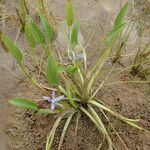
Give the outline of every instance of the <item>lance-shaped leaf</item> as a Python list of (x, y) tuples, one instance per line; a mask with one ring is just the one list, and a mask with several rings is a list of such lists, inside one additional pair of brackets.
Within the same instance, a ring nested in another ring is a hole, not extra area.
[(60, 73), (64, 73), (65, 72), (71, 74), (72, 74), (76, 72), (78, 68), (77, 67), (72, 65), (67, 65), (69, 66), (59, 66), (58, 71)]
[(36, 43), (35, 42), (35, 41), (32, 34), (28, 23), (27, 23), (25, 27), (25, 32), (26, 38), (28, 41), (31, 47), (34, 48)]
[(38, 113), (41, 114), (56, 114), (60, 112), (61, 111), (56, 110), (46, 109), (39, 109)]
[(75, 112), (74, 112), (70, 114), (69, 115), (64, 126), (63, 130), (61, 134), (60, 141), (58, 146), (58, 150), (61, 150), (61, 147), (63, 143), (67, 130), (71, 121), (73, 117)]
[(41, 31), (38, 26), (37, 26), (35, 22), (34, 22), (30, 19), (28, 19), (28, 25), (33, 36), (33, 37), (37, 43), (42, 44), (46, 43), (45, 42), (45, 39)]
[(0, 32), (0, 43), (4, 51), (8, 53), (9, 51), (9, 50), (4, 43), (2, 39), (2, 35), (3, 35), (1, 31)]
[(73, 50), (74, 48), (78, 43), (78, 33), (80, 26), (80, 20), (77, 20), (74, 25), (71, 33), (71, 43)]
[(40, 13), (41, 14), (45, 14), (46, 12), (44, 2), (46, 0), (38, 0), (37, 5), (38, 3), (38, 9)]
[(22, 25), (23, 31), (25, 27), (25, 22), (26, 16), (28, 13), (27, 6), (26, 5), (26, 1), (24, 0), (19, 0), (19, 9), (17, 9), (17, 13), (20, 21)]
[(89, 82), (87, 88), (88, 93), (89, 92), (96, 78), (104, 64), (108, 58), (111, 52), (111, 48), (109, 47), (105, 49), (103, 53), (99, 59), (97, 63), (92, 69), (92, 70), (88, 72), (87, 77), (89, 80)]
[(44, 27), (46, 37), (48, 41), (52, 42), (54, 38), (54, 30), (53, 29), (47, 20), (43, 15), (40, 15), (41, 21)]
[(123, 19), (125, 15), (128, 10), (129, 6), (129, 3), (128, 2), (126, 3), (125, 4), (120, 11), (115, 20), (114, 24), (114, 28), (121, 24), (122, 24)]
[(9, 101), (10, 104), (24, 108), (35, 110), (38, 110), (38, 106), (37, 103), (34, 102), (28, 99), (22, 98), (15, 98), (17, 99), (13, 99)]
[(11, 41), (12, 40), (7, 37), (8, 36), (2, 35), (2, 40), (4, 44), (7, 48), (12, 54), (18, 62), (19, 63), (21, 63), (23, 58), (21, 50)]
[(107, 37), (107, 41), (108, 43), (112, 43), (114, 41), (118, 34), (120, 32), (126, 27), (128, 23), (126, 22), (125, 22), (121, 24), (116, 27), (111, 31)]
[(47, 70), (47, 79), (50, 85), (54, 86), (58, 85), (58, 81), (59, 83), (58, 78), (58, 66), (55, 58), (51, 53), (48, 57)]
[(73, 24), (74, 19), (73, 8), (71, 2), (71, 0), (67, 0), (66, 7), (66, 13), (67, 25), (70, 26)]

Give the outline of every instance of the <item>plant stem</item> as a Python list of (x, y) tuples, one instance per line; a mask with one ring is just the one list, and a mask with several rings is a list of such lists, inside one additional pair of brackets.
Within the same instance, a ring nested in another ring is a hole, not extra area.
[(32, 83), (33, 85), (37, 87), (44, 92), (46, 92), (46, 90), (39, 84), (38, 84), (36, 80), (32, 78), (32, 77), (22, 63), (20, 64), (19, 64), (22, 70), (27, 77)]
[(39, 60), (38, 55), (35, 50), (35, 48), (31, 48), (33, 55), (34, 57), (35, 55), (35, 61), (38, 67), (39, 67)]
[(111, 150), (113, 150), (113, 145), (110, 137), (103, 123), (98, 115), (91, 105), (88, 105), (89, 110), (93, 116), (99, 124), (101, 126), (102, 130), (101, 130), (104, 135), (104, 137), (105, 135), (108, 142), (109, 146), (109, 148)]

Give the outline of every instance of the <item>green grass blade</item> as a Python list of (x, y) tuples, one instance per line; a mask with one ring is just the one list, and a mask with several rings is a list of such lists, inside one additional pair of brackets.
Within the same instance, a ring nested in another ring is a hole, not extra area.
[(146, 132), (150, 132), (145, 129), (135, 124), (140, 120), (136, 119), (129, 119), (124, 117), (120, 114), (114, 111), (113, 111), (105, 106), (97, 102), (92, 100), (93, 101), (89, 101), (90, 103), (100, 108), (101, 109), (102, 109), (108, 112), (119, 119), (134, 127), (141, 130), (145, 130)]
[(29, 26), (31, 32), (36, 42), (40, 44), (45, 44), (45, 39), (42, 32), (41, 31), (34, 21), (33, 21), (30, 19), (28, 19), (28, 22), (27, 22)]
[(7, 48), (12, 54), (18, 62), (19, 63), (21, 63), (23, 58), (21, 50), (11, 41), (12, 40), (7, 37), (8, 36), (2, 35), (2, 40), (5, 45)]
[(32, 48), (35, 48), (35, 44), (36, 44), (32, 34), (28, 23), (25, 25), (25, 32), (26, 38), (28, 42)]
[(68, 66), (59, 66), (58, 69), (59, 74), (60, 73), (64, 73), (65, 72), (69, 74), (74, 74), (77, 70), (78, 68), (76, 66), (70, 65), (66, 65)]
[(51, 150), (52, 145), (56, 131), (56, 130), (64, 116), (69, 114), (73, 111), (71, 110), (66, 110), (66, 111), (61, 113), (57, 118), (52, 128), (48, 137), (47, 138), (46, 146), (46, 150)]
[(129, 119), (124, 117), (118, 113), (114, 111), (113, 111), (109, 108), (93, 100), (92, 100), (88, 102), (108, 112), (115, 116), (115, 117), (120, 118), (120, 119), (126, 121), (124, 120), (131, 122), (137, 122), (140, 120)]
[(97, 121), (101, 127), (102, 128), (102, 132), (104, 136), (104, 138), (105, 136), (107, 140), (109, 145), (109, 149), (112, 150), (113, 150), (113, 144), (109, 135), (105, 127), (100, 118), (96, 112), (91, 105), (88, 105), (89, 110), (93, 116)]
[(72, 97), (71, 86), (67, 80), (66, 81), (66, 86), (67, 92), (67, 96), (71, 105), (76, 108), (76, 106), (75, 102)]
[(74, 24), (71, 34), (71, 43), (73, 50), (78, 43), (78, 33), (80, 26), (80, 20), (77, 20)]
[(129, 8), (129, 3), (128, 2), (126, 3), (125, 4), (120, 11), (117, 16), (114, 23), (114, 27), (115, 29), (118, 25), (122, 24), (123, 19), (125, 15)]
[(99, 59), (97, 63), (93, 68), (92, 70), (88, 72), (87, 77), (89, 79), (90, 79), (89, 83), (87, 87), (87, 91), (89, 92), (93, 84), (95, 79), (99, 73), (104, 64), (109, 56), (111, 52), (111, 48), (109, 47), (105, 49), (102, 55)]
[(107, 37), (107, 41), (108, 43), (112, 43), (116, 38), (119, 33), (120, 32), (126, 27), (128, 23), (127, 22), (123, 22), (123, 23), (119, 25), (112, 30)]
[(69, 27), (73, 24), (74, 18), (73, 8), (71, 2), (71, 0), (67, 0), (66, 5), (66, 14), (67, 24)]
[(27, 14), (26, 1), (24, 0), (19, 0), (19, 10), (20, 16), (24, 17), (24, 20)]
[(0, 31), (0, 43), (4, 51), (7, 53), (9, 52), (9, 50), (4, 43), (2, 39), (2, 37), (3, 33)]
[(25, 0), (19, 0), (19, 9), (17, 10), (18, 12), (17, 11), (18, 15), (18, 16), (22, 25), (22, 26), (23, 31), (25, 27), (26, 17), (28, 13), (27, 11), (26, 2)]
[(81, 115), (80, 111), (78, 111), (76, 120), (75, 131), (75, 136), (76, 136), (78, 131), (79, 123), (81, 116)]
[(66, 96), (68, 96), (67, 92), (60, 84), (59, 86), (59, 90)]
[(46, 146), (46, 150), (51, 150), (51, 148), (54, 138), (56, 131), (57, 127), (58, 127), (61, 120), (62, 120), (63, 116), (59, 116), (56, 120), (53, 126), (53, 128), (52, 128), (50, 133), (47, 139)]
[(38, 11), (41, 13), (39, 14), (46, 15), (46, 13), (44, 3), (45, 0), (38, 0)]
[(87, 115), (97, 128), (100, 133), (101, 133), (102, 128), (100, 126), (95, 119), (87, 110), (82, 107), (80, 107), (80, 109), (83, 113)]
[(88, 104), (88, 107), (90, 112), (97, 121), (102, 128), (103, 130), (102, 131), (105, 136), (106, 133), (107, 132), (105, 127), (101, 120), (91, 105)]
[(141, 127), (136, 124), (131, 122), (125, 121), (125, 122), (131, 126), (140, 130), (143, 130), (149, 133), (150, 133), (150, 131), (147, 130)]
[(76, 108), (76, 105), (74, 101), (68, 88), (70, 87), (67, 87), (67, 91), (60, 85), (59, 84), (59, 88), (62, 93), (67, 97), (71, 105)]
[(47, 20), (46, 17), (45, 17), (42, 15), (40, 15), (41, 21), (44, 27), (46, 37), (48, 41), (52, 42), (54, 38), (54, 30), (53, 29)]
[(50, 85), (55, 86), (57, 86), (59, 82), (58, 79), (58, 67), (57, 62), (55, 58), (51, 53), (48, 57), (47, 70), (47, 79)]
[(25, 108), (34, 110), (38, 110), (38, 106), (37, 103), (34, 102), (28, 99), (22, 98), (14, 98), (16, 99), (9, 100), (9, 103), (13, 105)]
[(60, 141), (58, 146), (58, 150), (61, 150), (61, 148), (63, 141), (65, 137), (66, 132), (68, 128), (72, 118), (73, 118), (75, 112), (74, 112), (70, 114), (66, 121), (65, 125), (61, 134)]

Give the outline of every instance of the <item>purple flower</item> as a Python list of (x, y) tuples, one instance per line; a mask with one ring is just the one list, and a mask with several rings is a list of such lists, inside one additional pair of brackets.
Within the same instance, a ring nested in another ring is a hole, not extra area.
[(45, 96), (44, 95), (43, 99), (48, 101), (51, 102), (51, 109), (54, 110), (56, 106), (60, 106), (63, 107), (63, 105), (59, 103), (59, 101), (64, 99), (64, 95), (62, 95), (58, 97), (56, 97), (55, 92), (56, 91), (52, 91), (52, 98)]
[(76, 53), (73, 51), (71, 51), (72, 60), (74, 61), (83, 59), (84, 57), (82, 53)]
[(76, 54), (75, 58), (76, 60), (81, 59), (83, 59), (83, 54), (79, 53), (81, 54)]

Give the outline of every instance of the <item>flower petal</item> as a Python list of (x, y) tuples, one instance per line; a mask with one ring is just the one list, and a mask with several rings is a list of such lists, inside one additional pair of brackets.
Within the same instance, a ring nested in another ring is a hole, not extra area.
[(54, 110), (56, 106), (55, 103), (51, 103), (51, 109)]
[(57, 105), (63, 107), (63, 105), (59, 103), (55, 103), (55, 105)]
[(54, 102), (57, 102), (64, 99), (64, 95), (62, 95), (54, 99)]
[(44, 98), (42, 99), (47, 100), (51, 102), (53, 100), (49, 97), (45, 96), (42, 97)]
[(53, 89), (52, 94), (52, 99), (55, 99), (55, 91)]
[(77, 54), (76, 57), (76, 59), (83, 59), (83, 54), (81, 53), (82, 54)]

